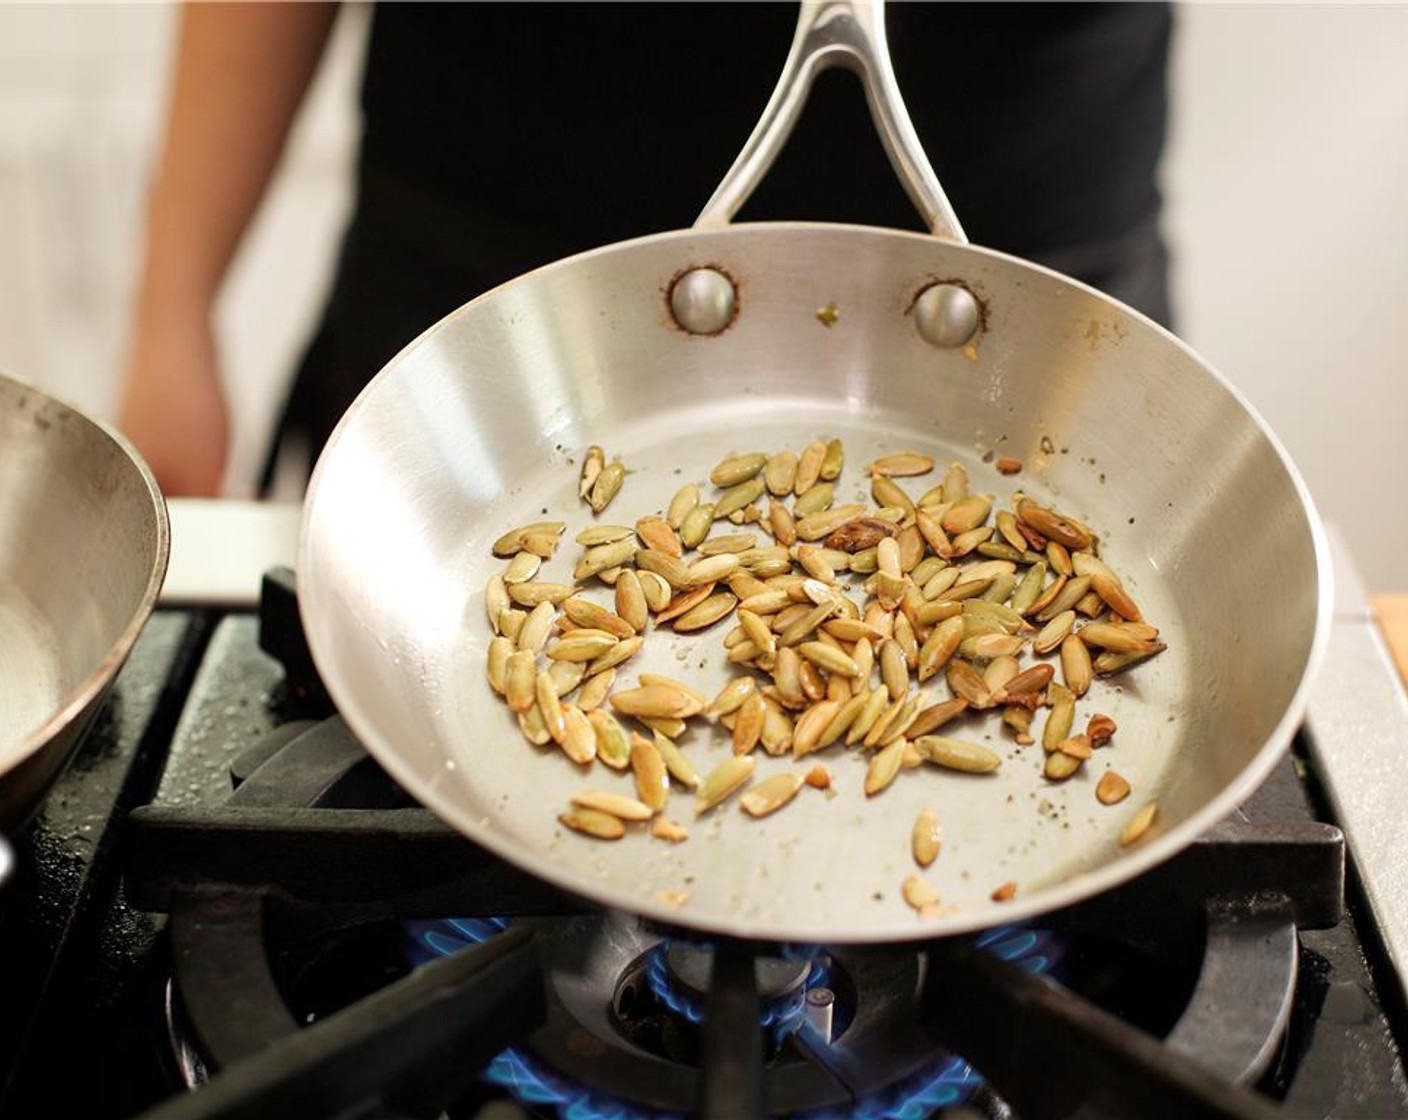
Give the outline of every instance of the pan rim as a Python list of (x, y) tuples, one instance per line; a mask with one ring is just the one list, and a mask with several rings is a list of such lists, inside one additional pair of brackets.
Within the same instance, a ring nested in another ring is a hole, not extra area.
[[(1109, 890), (1144, 873), (1178, 853), (1240, 806), (1279, 764), (1304, 717), (1311, 685), (1327, 651), (1333, 612), (1333, 573), (1328, 537), (1306, 483), (1280, 439), (1250, 402), (1220, 371), (1177, 336), (1142, 313), (1065, 274), (1015, 256), (975, 245), (939, 241), (930, 234), (848, 223), (786, 221), (746, 223), (710, 230), (688, 229), (657, 233), (596, 248), (547, 264), (486, 291), (429, 326), (395, 354), (358, 395), (335, 427), (311, 475), (300, 525), (296, 567), (299, 607), (311, 654), (350, 729), (383, 767), (419, 801), (462, 835), (521, 870), (602, 907), (624, 911), (666, 926), (700, 933), (775, 942), (847, 944), (897, 944), (970, 933), (1056, 911)], [(1169, 830), (1093, 869), (1001, 905), (999, 910), (981, 910), (940, 917), (914, 929), (879, 931), (869, 928), (786, 929), (773, 923), (701, 918), (621, 888), (596, 888), (588, 895), (575, 888), (574, 878), (538, 852), (530, 864), (519, 845), (504, 842), (457, 809), (452, 798), (425, 783), (362, 710), (355, 695), (341, 694), (320, 653), (315, 605), (322, 597), (316, 583), (304, 575), (312, 569), (312, 526), (322, 478), (343, 435), (386, 375), (406, 362), (427, 341), (479, 305), (542, 274), (584, 263), (598, 257), (678, 240), (725, 241), (757, 233), (865, 235), (942, 245), (945, 250), (991, 258), (1055, 279), (1144, 324), (1194, 364), (1200, 373), (1233, 399), (1273, 451), (1300, 501), (1315, 562), (1315, 626), (1294, 692), (1278, 722), (1246, 765), (1207, 803)]]
[(93, 416), (28, 381), (0, 372), (0, 384), (31, 394), (50, 405), (64, 410), (106, 437), (135, 469), (152, 503), (155, 533), (153, 561), (136, 610), (97, 666), (76, 686), (68, 691), (67, 698), (47, 720), (24, 738), (17, 750), (0, 764), (0, 781), (45, 749), (51, 741), (79, 719), (111, 683), (144, 629), (153, 611), (168, 568), (170, 548), (169, 517), (164, 497), (152, 471), (131, 442), (114, 426)]

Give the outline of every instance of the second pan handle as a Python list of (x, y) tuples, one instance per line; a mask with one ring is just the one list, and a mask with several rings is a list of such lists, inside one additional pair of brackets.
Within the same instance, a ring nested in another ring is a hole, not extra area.
[(919, 142), (894, 77), (884, 27), (883, 0), (802, 0), (796, 32), (783, 71), (759, 122), (734, 163), (696, 220), (695, 228), (716, 228), (727, 225), (753, 192), (780, 153), (803, 108), (817, 73), (834, 66), (845, 66), (861, 79), (873, 120), (895, 172), (928, 227), (939, 238), (966, 245), (967, 238)]

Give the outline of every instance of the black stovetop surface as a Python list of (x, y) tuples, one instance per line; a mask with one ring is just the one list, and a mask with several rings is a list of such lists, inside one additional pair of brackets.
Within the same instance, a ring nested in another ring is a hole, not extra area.
[[(260, 650), (258, 621), (252, 616), (157, 612), (136, 646), (92, 732), (32, 827), (14, 841), (17, 870), (0, 897), (0, 1116), (131, 1117), (181, 1092), (164, 1013), (171, 962), (166, 916), (134, 906), (124, 877), (134, 857), (131, 811), (146, 804), (175, 813), (225, 803), (231, 791), (231, 766), (272, 731), (305, 712), (307, 697), (288, 693), (279, 664)], [(1373, 936), (1363, 939), (1357, 926), (1361, 915), (1352, 898), (1341, 922), (1329, 929), (1301, 929), (1295, 1003), (1283, 1058), (1258, 1088), (1295, 1117), (1408, 1117), (1408, 1090), (1397, 1042), (1398, 1008), (1382, 1006), (1373, 976), (1384, 967)], [(1319, 817), (1314, 787), (1298, 757), (1282, 766), (1243, 810), (1256, 823), (1302, 822)]]

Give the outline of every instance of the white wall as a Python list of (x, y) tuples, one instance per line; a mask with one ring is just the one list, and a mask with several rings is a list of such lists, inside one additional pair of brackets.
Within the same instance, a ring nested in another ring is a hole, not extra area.
[(1402, 492), (1408, 483), (1408, 6), (1338, 6), (1192, 5), (1181, 8), (1176, 54), (1174, 132), (1166, 163), (1169, 230), (1176, 252), (1176, 292), (1181, 334), (1242, 390), (1281, 438), (1305, 477), (1324, 517), (1342, 529), (1372, 590), (1408, 589), (1408, 500)]
[[(1408, 6), (1195, 5), (1181, 7), (1176, 51), (1174, 131), (1165, 173), (1181, 330), (1261, 411), (1298, 461), (1324, 514), (1342, 527), (1373, 589), (1408, 588), (1408, 517), (1398, 515), (1399, 489), (1408, 479), (1408, 10)], [(0, 365), (102, 415), (109, 414), (120, 355), (145, 175), (164, 93), (165, 59), (175, 14), (168, 6), (0, 6)], [(227, 488), (244, 493), (253, 482), (271, 409), (308, 330), (347, 201), (345, 174), (355, 130), (354, 95), (365, 12), (342, 18), (333, 50), (265, 211), (239, 260), (220, 314), (237, 434)]]

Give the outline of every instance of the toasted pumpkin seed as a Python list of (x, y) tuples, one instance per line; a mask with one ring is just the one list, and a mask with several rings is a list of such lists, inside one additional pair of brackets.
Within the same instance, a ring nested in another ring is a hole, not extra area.
[(1156, 818), (1158, 807), (1156, 802), (1150, 802), (1137, 812), (1122, 831), (1120, 837), (1121, 846), (1130, 846), (1139, 840), (1148, 830)]
[(818, 482), (827, 452), (827, 445), (820, 441), (813, 441), (805, 447), (799, 459), (793, 490), (797, 497), (801, 497)]
[(661, 577), (675, 590), (682, 590), (688, 588), (688, 566), (680, 559), (654, 549), (641, 549), (634, 552), (634, 560), (638, 570), (653, 573)]
[(508, 586), (508, 595), (511, 601), (525, 607), (534, 607), (543, 602), (558, 604), (580, 590), (574, 585), (548, 582), (530, 581)]
[(916, 863), (922, 868), (928, 868), (935, 860), (939, 852), (941, 840), (941, 832), (937, 816), (933, 810), (926, 808), (921, 811), (912, 827), (911, 836), (911, 850)]
[(906, 743), (904, 739), (899, 739), (880, 750), (872, 757), (868, 766), (864, 784), (864, 791), (867, 797), (880, 793), (892, 783), (900, 770)]
[(502, 636), (509, 638), (512, 642), (517, 643), (528, 617), (528, 613), (515, 608), (505, 608), (499, 615), (497, 628)]
[(638, 629), (622, 616), (580, 596), (574, 596), (563, 601), (562, 608), (564, 615), (579, 626), (601, 630), (619, 638), (627, 638), (635, 635)]
[[(798, 539), (809, 542), (828, 538), (843, 525), (863, 516), (867, 507), (862, 503), (849, 503), (822, 511), (797, 520), (795, 527)], [(828, 540), (828, 547), (845, 548), (844, 544), (834, 544)]]
[(833, 438), (827, 442), (825, 452), (820, 469), (819, 476), (822, 481), (833, 481), (841, 474), (844, 464), (844, 448), (842, 440), (838, 438)]
[(697, 484), (690, 483), (680, 488), (671, 499), (666, 511), (666, 522), (672, 529), (679, 531), (687, 515), (699, 505), (700, 490)]
[(1072, 632), (1076, 618), (1074, 610), (1068, 610), (1056, 615), (1046, 623), (1033, 641), (1033, 652), (1040, 654), (1048, 654), (1057, 649)]
[(1093, 540), (1084, 529), (1067, 517), (1041, 506), (1030, 499), (1023, 499), (1016, 503), (1016, 512), (1018, 519), (1028, 525), (1050, 541), (1055, 541), (1069, 550), (1089, 550)]
[(535, 704), (536, 668), (534, 655), (527, 651), (515, 651), (507, 658), (505, 694), (510, 709), (517, 713), (525, 712)]
[(1065, 781), (1072, 777), (1083, 765), (1083, 760), (1063, 751), (1057, 750), (1047, 755), (1043, 769), (1044, 777), (1053, 782), (1060, 782)]
[(795, 543), (797, 539), (795, 518), (792, 512), (785, 506), (774, 500), (769, 503), (768, 518), (769, 526), (775, 540), (781, 545), (789, 546)]
[(1077, 697), (1084, 696), (1091, 684), (1093, 668), (1089, 651), (1079, 634), (1071, 634), (1061, 641), (1060, 655), (1063, 677), (1066, 687)]
[(674, 530), (663, 517), (653, 515), (639, 518), (635, 525), (635, 534), (643, 546), (673, 556), (678, 557), (682, 555), (682, 545)]
[(967, 638), (960, 644), (959, 651), (964, 657), (975, 660), (985, 660), (1006, 656), (1016, 656), (1025, 646), (1025, 640), (1017, 635), (997, 634), (985, 634)]
[(712, 584), (727, 577), (739, 568), (739, 559), (737, 554), (726, 552), (717, 555), (707, 556), (690, 565), (687, 570), (687, 586), (693, 588), (708, 584)]
[(746, 699), (757, 691), (757, 681), (752, 675), (732, 678), (720, 691), (714, 699), (705, 709), (706, 714), (718, 716), (731, 714), (739, 709)]
[(992, 505), (991, 499), (983, 495), (969, 495), (954, 502), (940, 520), (939, 524), (944, 531), (955, 536), (968, 533), (983, 525), (987, 519)]
[(906, 733), (912, 740), (937, 730), (968, 709), (968, 701), (958, 698), (941, 702), (919, 710)]
[(731, 514), (742, 510), (760, 497), (764, 489), (763, 479), (753, 478), (730, 487), (721, 494), (714, 504), (713, 515), (715, 520), (726, 518)]
[(794, 730), (794, 723), (781, 707), (765, 698), (763, 724), (760, 741), (766, 753), (776, 756), (786, 753), (790, 747)]
[[(663, 816), (657, 816), (652, 823), (650, 832), (653, 837), (675, 843), (682, 842), (688, 838), (688, 830), (670, 819)], [(662, 892), (666, 894), (684, 894), (684, 892)], [(685, 900), (689, 896), (685, 895)]]
[(596, 755), (605, 764), (615, 769), (622, 769), (630, 763), (630, 744), (626, 731), (610, 712), (597, 708), (585, 710), (586, 718), (595, 735), (595, 747)]
[[(616, 584), (614, 590), (615, 613), (633, 633), (644, 630), (648, 619), (647, 604), (642, 582), (637, 572), (632, 569), (624, 569)], [(630, 637), (624, 633), (621, 637)]]
[(643, 570), (636, 573), (647, 608), (653, 613), (663, 610), (669, 603), (672, 593), (671, 585), (663, 576), (657, 573)]
[(593, 445), (588, 447), (583, 459), (583, 464), (579, 481), (579, 498), (584, 501), (588, 501), (595, 485), (605, 465), (605, 451), (599, 446)]
[(682, 543), (691, 549), (701, 543), (710, 532), (715, 515), (714, 503), (702, 503), (695, 506), (683, 519), (678, 531)]
[(1036, 618), (1043, 623), (1047, 622), (1063, 611), (1072, 610), (1089, 589), (1089, 577), (1077, 576), (1066, 581), (1058, 593), (1046, 606), (1036, 612)]
[(586, 548), (595, 547), (606, 544), (614, 543), (630, 538), (635, 530), (628, 526), (604, 524), (590, 526), (576, 535), (575, 542)]
[(1057, 747), (1057, 751), (1082, 761), (1088, 760), (1092, 754), (1092, 749), (1088, 737), (1082, 733), (1062, 740)]
[(1151, 654), (1159, 643), (1138, 637), (1122, 626), (1112, 624), (1092, 622), (1084, 626), (1079, 632), (1080, 639), (1088, 645), (1121, 653), (1136, 653)]
[(487, 676), (492, 689), (501, 696), (506, 693), (509, 658), (514, 651), (514, 643), (506, 637), (496, 636), (489, 642), (487, 654)]
[[(714, 624), (731, 612), (737, 603), (736, 597), (731, 592), (718, 592), (709, 595), (700, 602), (673, 619), (673, 629), (678, 632), (691, 632), (703, 629)], [(709, 584), (705, 587), (710, 589), (715, 585)]]
[(963, 641), (964, 622), (961, 616), (953, 615), (938, 622), (920, 647), (917, 665), (918, 677), (921, 683), (930, 679), (947, 666)]
[(803, 784), (803, 776), (792, 771), (775, 775), (756, 784), (746, 791), (740, 799), (741, 808), (752, 817), (759, 818), (775, 812), (793, 799)]
[(563, 697), (577, 687), (581, 682), (585, 674), (586, 666), (582, 662), (552, 661), (546, 671), (552, 680), (558, 696)]
[(496, 634), (500, 632), (500, 620), (502, 613), (510, 608), (510, 600), (507, 589), (507, 585), (501, 573), (496, 573), (487, 580), (485, 591), (485, 608), (488, 619)]
[(517, 713), (517, 720), (522, 734), (534, 745), (543, 746), (552, 742), (551, 736), (543, 723), (541, 715), (536, 705), (523, 712)]
[(665, 762), (656, 744), (637, 733), (632, 732), (629, 741), (629, 759), (639, 800), (656, 812), (663, 810), (668, 800), (668, 774)]
[(558, 819), (565, 826), (575, 831), (600, 839), (615, 840), (624, 835), (625, 825), (619, 817), (599, 810), (579, 807), (559, 815)]
[(654, 810), (642, 801), (625, 795), (604, 791), (590, 789), (577, 792), (571, 796), (572, 803), (582, 808), (592, 809), (607, 813), (624, 821), (635, 822), (649, 820), (654, 814)]
[(763, 453), (749, 453), (729, 456), (716, 465), (710, 473), (709, 478), (713, 484), (722, 488), (726, 488), (751, 479), (762, 471), (768, 460), (768, 456)]
[(573, 632), (573, 636), (565, 637), (548, 647), (545, 652), (547, 657), (552, 660), (580, 662), (591, 662), (599, 658), (615, 646), (621, 640), (611, 634), (601, 631), (578, 630)]
[(553, 679), (550, 673), (545, 670), (538, 673), (535, 678), (535, 692), (536, 702), (544, 725), (555, 742), (561, 743), (565, 732), (565, 725), (562, 712), (562, 705)]
[(695, 809), (696, 815), (701, 815), (714, 808), (744, 785), (751, 777), (757, 764), (753, 755), (736, 755), (727, 759), (707, 775), (700, 784), (696, 792)]
[(1087, 726), (1086, 735), (1093, 747), (1101, 747), (1110, 740), (1117, 729), (1116, 723), (1110, 715), (1100, 714), (1095, 714), (1090, 717)]
[(1000, 768), (1001, 758), (996, 752), (979, 745), (934, 735), (924, 735), (912, 740), (928, 761), (943, 768), (972, 773), (986, 773)]
[(697, 552), (703, 557), (712, 557), (728, 553), (739, 554), (755, 547), (757, 538), (754, 533), (738, 533), (707, 538), (698, 545)]
[(860, 671), (853, 659), (842, 652), (819, 641), (801, 642), (796, 651), (813, 664), (831, 673), (854, 679), (860, 677)]
[(564, 753), (574, 762), (585, 765), (590, 763), (596, 755), (596, 732), (586, 714), (573, 704), (562, 706), (562, 713), (564, 728), (560, 745)]
[(1095, 659), (1093, 666), (1095, 672), (1102, 677), (1112, 675), (1123, 671), (1166, 649), (1166, 644), (1162, 642), (1154, 642), (1146, 651), (1128, 652), (1105, 651)]
[(1013, 592), (1010, 603), (1011, 609), (1024, 616), (1028, 614), (1042, 593), (1047, 572), (1046, 561), (1038, 561), (1029, 567)]
[(546, 535), (554, 538), (563, 532), (565, 525), (562, 521), (543, 521), (529, 524), (513, 529), (499, 537), (493, 544), (491, 549), (494, 555), (504, 558), (513, 556), (523, 549), (525, 537), (536, 535)]
[(900, 485), (887, 476), (879, 475), (872, 477), (870, 490), (872, 498), (879, 507), (892, 507), (902, 510), (906, 518), (916, 517), (916, 507), (913, 501)]
[(933, 470), (934, 462), (931, 456), (911, 451), (906, 451), (880, 457), (870, 464), (869, 473), (876, 475), (909, 477), (928, 473)]
[(1006, 881), (998, 887), (991, 893), (990, 899), (995, 902), (1003, 902), (1011, 900), (1015, 895), (1018, 887), (1014, 881)]
[(704, 705), (698, 697), (673, 686), (654, 684), (616, 692), (610, 696), (611, 707), (626, 715), (649, 718), (670, 718), (685, 719), (702, 711)]
[(1126, 798), (1131, 791), (1130, 783), (1115, 771), (1109, 770), (1101, 778), (1097, 784), (1096, 791), (1097, 800), (1102, 804), (1107, 806), (1117, 804)]
[(620, 490), (625, 479), (626, 469), (618, 458), (604, 466), (592, 486), (589, 498), (589, 503), (594, 513), (600, 514), (615, 497)]
[(603, 654), (588, 664), (586, 676), (590, 678), (606, 670), (615, 668), (633, 656), (641, 649), (644, 639), (639, 635), (618, 642)]
[(802, 518), (825, 511), (831, 507), (834, 499), (834, 486), (830, 483), (817, 483), (802, 496), (798, 497), (793, 503), (792, 510), (795, 518)]

